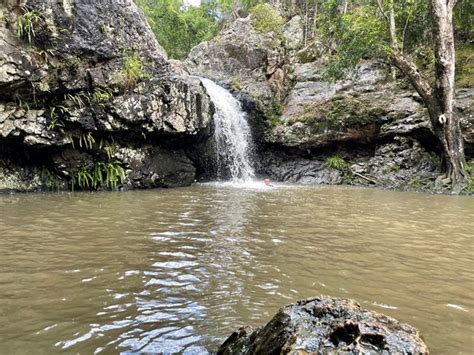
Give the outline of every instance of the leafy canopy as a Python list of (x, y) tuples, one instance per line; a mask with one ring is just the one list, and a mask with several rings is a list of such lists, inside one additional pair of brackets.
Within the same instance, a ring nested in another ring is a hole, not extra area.
[[(349, 76), (361, 59), (371, 58), (386, 59), (390, 53), (390, 40), (385, 20), (376, 0), (355, 0), (350, 2), (345, 13), (342, 9), (346, 0), (329, 0), (321, 2), (321, 11), (317, 18), (318, 32), (333, 51), (327, 71), (328, 76), (334, 79), (340, 79)], [(432, 38), (431, 33), (431, 20), (428, 1), (420, 0), (396, 0), (394, 4), (397, 40), (405, 54), (414, 58), (421, 68), (433, 66), (433, 55), (431, 49)], [(454, 9), (456, 38), (468, 38), (472, 31), (472, 24), (474, 9), (471, 1), (460, 0)], [(388, 14), (389, 1), (380, 0), (384, 14)]]
[(166, 51), (171, 58), (181, 59), (185, 58), (191, 49), (199, 43), (212, 39), (218, 32), (218, 23), (216, 3), (214, 2), (203, 3), (200, 7), (187, 6), (183, 0), (136, 0), (137, 4), (141, 7), (145, 14), (150, 25), (156, 36), (159, 43)]

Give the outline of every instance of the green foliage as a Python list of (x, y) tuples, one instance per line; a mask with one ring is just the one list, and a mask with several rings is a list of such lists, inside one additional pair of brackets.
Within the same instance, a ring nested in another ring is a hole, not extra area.
[(474, 44), (465, 44), (467, 45), (459, 46), (456, 50), (456, 55), (457, 59), (456, 64), (456, 84), (460, 87), (474, 87)]
[(116, 189), (119, 183), (123, 184), (125, 177), (125, 171), (119, 162), (115, 160), (105, 162), (96, 162), (92, 167), (82, 166), (80, 167), (73, 173), (71, 181), (71, 187), (73, 191), (75, 186), (81, 189), (87, 189), (91, 188), (95, 189), (99, 188)]
[(457, 38), (461, 41), (466, 42), (472, 41), (472, 38), (474, 38), (474, 2), (471, 0), (459, 0), (454, 8), (454, 20), (455, 34)]
[(67, 58), (67, 63), (68, 61), (69, 66), (72, 70), (77, 71), (81, 68), (82, 64), (82, 59), (76, 56), (71, 56)]
[[(346, 13), (342, 13), (343, 0), (328, 0), (322, 2), (317, 21), (319, 34), (326, 41), (326, 45), (333, 50), (330, 60), (330, 64), (326, 73), (328, 78), (339, 79), (349, 76), (361, 59), (368, 58), (386, 59), (391, 50), (389, 44), (388, 27), (375, 0), (359, 0), (351, 1)], [(432, 43), (432, 21), (429, 8), (429, 1), (407, 0), (398, 0), (393, 2), (394, 8), (397, 40), (405, 55), (413, 57), (424, 72), (434, 72), (433, 64)], [(473, 34), (474, 2), (467, 0), (460, 0), (454, 8), (455, 37), (464, 44), (468, 43)], [(388, 15), (390, 2), (381, 0), (384, 12)]]
[(145, 13), (149, 23), (156, 36), (158, 41), (163, 47), (171, 58), (184, 59), (193, 47), (202, 42), (212, 39), (218, 32), (218, 1), (205, 2), (198, 7), (189, 6), (182, 0), (136, 0), (137, 3)]
[(260, 33), (264, 33), (273, 32), (279, 34), (282, 32), (282, 27), (284, 20), (278, 11), (268, 3), (263, 3), (257, 5), (249, 10), (252, 17), (252, 24), (255, 29)]
[(468, 165), (470, 164), (468, 164), (465, 169), (465, 170), (467, 174), (467, 184), (465, 187), (463, 192), (464, 192), (468, 194), (474, 194), (474, 164)]
[(74, 94), (69, 94), (65, 95), (64, 99), (72, 102), (72, 103), (80, 108), (84, 108), (87, 105), (97, 104), (102, 105), (106, 103), (111, 101), (114, 97), (111, 88), (96, 88), (91, 92), (80, 91)]
[(352, 74), (356, 66), (362, 58), (373, 57), (385, 58), (389, 51), (384, 21), (377, 16), (375, 7), (369, 3), (363, 6), (357, 7), (343, 15), (338, 15), (339, 1), (335, 0), (330, 0), (323, 5), (324, 10), (318, 18), (320, 25), (319, 31), (328, 43), (329, 47), (332, 43), (337, 43), (337, 47), (331, 57), (325, 74), (327, 78), (336, 79), (341, 79)]
[(436, 166), (439, 167), (441, 166), (441, 158), (434, 152), (430, 152), (429, 154), (431, 162)]
[(56, 51), (52, 49), (45, 49), (33, 50), (32, 48), (31, 52), (38, 56), (42, 58), (45, 63), (50, 63), (50, 58), (55, 56), (56, 55)]
[(413, 177), (408, 183), (408, 186), (413, 189), (418, 190), (422, 188), (427, 185), (428, 181), (418, 176)]
[(109, 142), (107, 140), (101, 139), (99, 145), (99, 149), (104, 149), (107, 155), (109, 160), (112, 159), (113, 153), (113, 149)]
[(396, 165), (391, 166), (390, 171), (395, 172), (399, 172), (401, 170), (401, 166), (398, 164), (394, 164)]
[(343, 171), (344, 171), (348, 168), (348, 164), (347, 163), (340, 155), (336, 154), (336, 155), (326, 158), (325, 162), (325, 166), (329, 168), (338, 170)]
[(93, 92), (90, 95), (90, 103), (103, 104), (109, 102), (113, 99), (113, 95), (112, 90), (108, 88), (104, 89), (100, 88), (95, 88)]
[(92, 132), (87, 132), (89, 133), (82, 134), (79, 139), (79, 147), (83, 148), (83, 147), (90, 150), (93, 149), (95, 142), (96, 142), (94, 138), (91, 133)]
[(124, 58), (124, 62), (123, 67), (119, 75), (119, 79), (122, 86), (125, 90), (131, 90), (141, 80), (149, 78), (149, 75), (145, 71), (144, 63), (136, 51), (133, 54), (125, 53)]
[(31, 11), (26, 8), (23, 8), (23, 14), (18, 17), (17, 22), (17, 37), (23, 39), (27, 39), (29, 44), (31, 44), (33, 39), (36, 35), (35, 29), (38, 25), (42, 19), (40, 14), (36, 11)]
[(50, 117), (50, 122), (48, 126), (48, 129), (54, 129), (57, 127), (64, 127), (64, 123), (61, 120), (61, 115), (62, 115), (67, 112), (67, 110), (64, 106), (58, 105), (60, 106), (54, 106), (50, 107), (50, 111), (49, 115)]
[(92, 179), (93, 181), (92, 175), (90, 171), (87, 167), (83, 166), (76, 170), (72, 176), (71, 185), (72, 191), (76, 185), (80, 188), (82, 189), (89, 188), (92, 184)]
[(72, 101), (74, 105), (79, 106), (77, 107), (81, 108), (85, 107), (86, 103), (90, 103), (89, 97), (87, 93), (82, 91), (75, 94), (69, 94), (65, 95), (65, 99), (68, 100)]

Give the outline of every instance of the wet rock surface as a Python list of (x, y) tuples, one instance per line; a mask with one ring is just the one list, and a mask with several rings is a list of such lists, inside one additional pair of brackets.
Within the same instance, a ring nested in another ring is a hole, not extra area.
[[(12, 190), (21, 191), (39, 190), (46, 187), (35, 178), (27, 188), (15, 176), (26, 176), (23, 171), (34, 171), (39, 168), (67, 182), (80, 170), (112, 162), (123, 167), (126, 173), (125, 187), (188, 186), (194, 179), (196, 169), (191, 161), (185, 157), (183, 151), (208, 138), (213, 107), (205, 90), (198, 79), (190, 77), (187, 72), (168, 60), (164, 51), (157, 42), (142, 13), (132, 0), (103, 0), (95, 1), (81, 0), (69, 2), (27, 0), (0, 4), (0, 143), (23, 153), (16, 157), (15, 168), (5, 169), (1, 178)], [(147, 151), (145, 162), (141, 165), (134, 160), (130, 163), (121, 152), (127, 150)], [(19, 35), (18, 28), (26, 16), (30, 16), (35, 31)], [(0, 151), (0, 161), (7, 161), (8, 156)], [(152, 166), (157, 168), (154, 174), (149, 173)], [(27, 158), (34, 154), (35, 162)]]
[(333, 298), (321, 296), (316, 298), (301, 301), (281, 308), (268, 324), (254, 330), (250, 328), (241, 328), (235, 332), (222, 344), (217, 353), (221, 355), (234, 354), (378, 354), (429, 354), (428, 349), (417, 330), (409, 325), (379, 313), (363, 310), (355, 300)]

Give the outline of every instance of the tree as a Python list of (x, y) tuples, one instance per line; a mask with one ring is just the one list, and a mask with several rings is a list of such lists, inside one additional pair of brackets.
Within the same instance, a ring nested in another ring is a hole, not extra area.
[(183, 0), (136, 0), (137, 4), (141, 7), (145, 14), (150, 25), (156, 36), (158, 41), (163, 47), (171, 58), (182, 59), (186, 57), (191, 49), (201, 42), (212, 39), (218, 32), (219, 28), (218, 19), (216, 13), (216, 4), (213, 2), (207, 2), (198, 7), (186, 6)]
[(454, 44), (453, 11), (456, 0), (431, 0), (432, 31), (435, 60), (435, 86), (430, 85), (428, 79), (423, 76), (410, 58), (404, 55), (398, 44), (393, 0), (389, 1), (388, 14), (384, 11), (382, 0), (377, 0), (378, 5), (388, 25), (389, 29), (391, 51), (390, 55), (392, 63), (407, 77), (412, 85), (422, 98), (424, 103), (428, 110), (434, 132), (441, 144), (447, 175), (455, 187), (466, 181), (467, 175), (465, 169), (466, 163), (459, 118), (453, 113), (455, 92), (455, 51)]
[[(362, 57), (381, 58), (398, 69), (408, 80), (421, 97), (428, 111), (433, 130), (441, 148), (445, 170), (454, 190), (458, 191), (467, 180), (466, 163), (459, 119), (454, 111), (455, 80), (455, 59), (453, 17), (453, 10), (456, 0), (430, 0), (429, 10), (424, 1), (408, 0), (399, 1), (397, 5), (391, 0), (360, 1), (350, 12), (343, 6), (347, 13), (341, 15), (335, 25), (326, 17), (334, 15), (334, 11), (341, 8), (341, 4), (336, 0), (330, 0), (323, 21), (323, 33), (339, 40), (331, 69), (334, 76), (347, 74), (348, 68), (354, 68)], [(433, 83), (424, 75), (410, 54), (410, 48), (428, 39), (432, 40), (435, 66)], [(413, 14), (417, 12), (421, 13), (420, 21), (424, 21), (424, 17), (431, 17), (431, 33), (421, 30), (410, 32), (409, 25), (414, 21)]]

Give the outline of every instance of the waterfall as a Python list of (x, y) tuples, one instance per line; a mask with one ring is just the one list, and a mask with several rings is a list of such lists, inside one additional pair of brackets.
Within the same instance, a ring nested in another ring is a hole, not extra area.
[(215, 127), (214, 136), (216, 152), (218, 179), (224, 179), (230, 177), (232, 182), (239, 183), (248, 182), (254, 179), (255, 175), (250, 158), (250, 153), (252, 145), (251, 131), (244, 112), (239, 101), (233, 97), (231, 93), (227, 90), (208, 79), (200, 78), (215, 107), (214, 122)]

